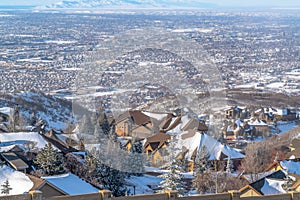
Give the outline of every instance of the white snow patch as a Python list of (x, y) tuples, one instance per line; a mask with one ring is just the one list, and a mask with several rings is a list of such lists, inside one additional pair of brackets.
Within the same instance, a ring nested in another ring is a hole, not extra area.
[(300, 162), (290, 161), (284, 160), (286, 161), (280, 161), (280, 165), (284, 168), (283, 169), (287, 170), (287, 172), (300, 175)]
[(41, 135), (36, 132), (17, 132), (15, 133), (1, 133), (0, 136), (0, 142), (1, 140), (0, 148), (0, 152), (6, 151), (12, 148), (16, 145), (22, 146), (25, 148), (24, 144), (28, 142), (32, 142), (36, 143), (36, 147), (40, 149), (44, 147), (47, 143), (43, 138)]
[(3, 107), (1, 108), (0, 109), (0, 113), (6, 114), (7, 115), (11, 115), (12, 114), (14, 109), (9, 107)]
[(159, 121), (160, 121), (167, 117), (167, 114), (160, 114), (156, 113), (146, 112), (143, 111), (141, 112), (151, 118), (153, 118)]
[(135, 188), (135, 194), (152, 194), (154, 193), (153, 188), (156, 188), (160, 183), (163, 179), (155, 176), (148, 175), (144, 175), (142, 176), (131, 176), (130, 178), (126, 179), (127, 187), (130, 191), (130, 194), (134, 194), (134, 186)]
[(266, 87), (268, 88), (275, 89), (281, 88), (285, 86), (285, 83), (283, 82), (275, 82), (270, 84), (269, 83)]
[(292, 130), (292, 129), (297, 127), (298, 125), (297, 126), (296, 122), (292, 121), (294, 122), (279, 122), (277, 123), (277, 127), (280, 131), (280, 134), (282, 134), (290, 130)]
[(97, 193), (99, 190), (83, 180), (77, 176), (76, 176), (72, 174), (62, 174), (64, 175), (51, 176), (47, 177), (43, 177), (41, 178), (52, 184), (58, 188), (59, 188), (68, 194), (71, 195), (85, 194), (92, 193)]
[(286, 193), (286, 192), (282, 187), (282, 186), (286, 181), (279, 180), (267, 179), (266, 177), (263, 187), (262, 186), (261, 191), (264, 195), (279, 194)]
[(48, 43), (63, 44), (73, 44), (77, 42), (78, 41), (72, 40), (49, 40), (44, 43)]
[[(23, 173), (15, 170), (7, 166), (4, 166), (0, 168), (0, 182), (1, 186), (7, 179), (9, 182), (9, 184), (12, 189), (11, 191), (10, 189), (9, 195), (13, 195), (22, 194), (29, 191), (33, 186), (33, 182)], [(6, 194), (0, 194), (0, 196), (4, 196)]]

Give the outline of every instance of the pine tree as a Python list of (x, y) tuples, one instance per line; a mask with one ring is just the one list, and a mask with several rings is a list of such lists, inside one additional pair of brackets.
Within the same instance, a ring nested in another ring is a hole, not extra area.
[(194, 171), (196, 174), (200, 174), (205, 172), (208, 169), (209, 165), (208, 161), (209, 157), (210, 156), (208, 151), (206, 147), (204, 146), (202, 146), (199, 152), (196, 157), (194, 165), (195, 167)]
[(124, 196), (127, 190), (124, 185), (125, 185), (125, 179), (127, 175), (125, 172), (122, 172), (112, 168), (111, 166), (107, 166), (109, 165), (109, 160), (108, 162), (107, 159), (105, 164), (101, 161), (103, 160), (101, 159), (106, 157), (100, 154), (104, 154), (102, 152), (93, 148), (91, 152), (88, 152), (85, 161), (86, 169), (88, 173), (93, 175), (97, 182), (96, 185), (97, 185), (103, 189), (106, 189), (111, 191), (113, 195), (114, 196), (118, 197), (119, 196)]
[(128, 157), (128, 166), (133, 173), (131, 174), (134, 175), (141, 176), (144, 172), (145, 157), (143, 153), (143, 145), (141, 141), (135, 142), (133, 141), (132, 147), (131, 147), (129, 156)]
[(178, 150), (179, 149), (175, 146), (178, 144), (178, 139), (176, 135), (173, 135), (170, 140), (169, 147), (167, 150), (169, 155), (168, 158), (166, 168), (169, 172), (165, 174), (160, 175), (159, 177), (164, 178), (164, 180), (160, 182), (160, 187), (163, 189), (159, 191), (161, 192), (165, 192), (171, 190), (177, 190), (180, 196), (184, 196), (186, 193), (186, 185), (184, 181), (183, 182), (183, 177), (180, 173), (181, 169), (182, 170), (178, 164), (178, 159), (176, 158)]
[(63, 164), (62, 159), (59, 153), (54, 149), (53, 148), (51, 144), (50, 143), (46, 145), (45, 146), (45, 147), (39, 151), (34, 162), (38, 167), (42, 169), (43, 173), (49, 175), (58, 174), (62, 172), (63, 172)]
[(99, 115), (100, 128), (101, 127), (103, 131), (103, 132), (105, 135), (109, 135), (111, 132), (111, 126), (108, 120), (107, 116), (103, 110)]
[(208, 160), (210, 155), (208, 149), (204, 146), (202, 146), (196, 157), (194, 165), (194, 169), (195, 177), (193, 180), (193, 188), (197, 190), (197, 191), (201, 193), (208, 192), (214, 192), (215, 186), (215, 182), (211, 175), (211, 170), (210, 172), (209, 164)]
[(1, 194), (3, 194), (8, 195), (11, 189), (12, 190), (12, 188), (11, 188), (8, 180), (7, 178), (6, 180), (3, 184), (2, 186), (1, 184), (2, 189), (1, 187)]
[(183, 177), (180, 173), (180, 170), (177, 164), (175, 158), (171, 165), (166, 169), (170, 171), (169, 172), (165, 174), (158, 176), (160, 177), (164, 179), (164, 180), (160, 182), (160, 187), (163, 189), (159, 192), (165, 192), (170, 190), (174, 190), (178, 191), (179, 195), (184, 196), (186, 193), (186, 185), (184, 181), (183, 182)]

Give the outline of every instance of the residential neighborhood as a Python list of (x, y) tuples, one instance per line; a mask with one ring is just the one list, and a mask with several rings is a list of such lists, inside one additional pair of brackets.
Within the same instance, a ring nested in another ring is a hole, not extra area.
[(125, 200), (155, 199), (176, 200), (240, 200), (257, 199), (280, 200), (300, 200), (300, 91), (299, 42), (300, 18), (299, 9), (286, 2), (258, 2), (260, 6), (247, 7), (254, 2), (234, 1), (242, 7), (226, 6), (228, 1), (213, 3), (194, 1), (164, 0), (72, 0), (64, 1), (44, 0), (38, 1), (2, 0), (0, 7), (0, 200)]
[[(288, 108), (277, 108), (271, 107), (254, 109), (239, 105), (223, 108), (224, 124), (217, 133), (221, 136), (216, 139), (208, 134), (209, 127), (207, 119), (203, 114), (197, 118), (185, 108), (182, 112), (162, 113), (139, 110), (130, 110), (123, 113), (115, 120), (109, 119), (113, 117), (107, 113), (98, 113), (96, 122), (92, 122), (92, 116), (86, 117), (84, 121), (76, 125), (67, 132), (58, 132), (47, 127), (42, 131), (35, 132), (37, 124), (21, 126), (10, 118), (19, 119), (23, 109), (4, 107), (0, 108), (1, 122), (0, 145), (2, 169), (1, 182), (8, 180), (10, 189), (8, 194), (19, 194), (35, 190), (41, 190), (45, 198), (56, 196), (94, 193), (102, 189), (108, 189), (115, 184), (119, 184), (119, 190), (113, 191), (113, 195), (155, 194), (162, 190), (161, 185), (166, 174), (170, 173), (170, 166), (178, 166), (178, 172), (185, 186), (185, 191), (182, 195), (222, 192), (232, 189), (240, 191), (241, 196), (257, 196), (286, 193), (290, 191), (299, 191), (299, 172), (300, 165), (298, 152), (299, 144), (299, 110)], [(120, 153), (109, 155), (116, 157), (113, 162), (120, 160), (119, 164), (124, 171), (118, 172), (123, 182), (119, 183), (106, 183), (106, 175), (97, 178), (97, 168), (105, 166), (106, 169), (113, 170), (114, 164), (107, 166), (98, 159), (107, 158), (105, 154), (110, 152), (103, 150), (109, 142), (114, 142), (113, 150)], [(270, 147), (254, 147), (262, 149), (263, 153), (271, 153), (263, 163), (264, 168), (259, 167), (253, 171), (243, 167), (246, 163), (258, 161), (251, 161), (251, 145), (270, 140), (284, 139), (288, 134), (288, 138)], [(219, 176), (219, 181), (228, 178), (236, 183), (235, 187), (229, 186), (215, 188), (215, 176)], [(212, 182), (210, 186), (195, 184), (198, 179)], [(53, 159), (49, 167), (43, 160), (43, 156), (47, 156), (47, 160)], [(92, 130), (82, 129), (86, 124), (90, 124)], [(80, 184), (81, 187), (74, 190), (72, 185)], [(137, 152), (142, 157), (130, 156)], [(19, 190), (18, 184), (27, 184)], [(10, 126), (14, 126), (14, 132), (10, 132)], [(101, 131), (96, 131), (98, 125)], [(139, 185), (144, 181), (146, 185)], [(228, 174), (227, 178), (221, 175)], [(95, 172), (96, 177), (92, 177)], [(104, 129), (107, 126), (111, 128)]]

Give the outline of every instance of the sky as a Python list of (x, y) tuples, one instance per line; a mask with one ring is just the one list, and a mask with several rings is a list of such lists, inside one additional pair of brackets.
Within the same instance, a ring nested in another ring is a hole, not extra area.
[[(215, 4), (222, 7), (296, 7), (300, 8), (300, 0), (199, 0), (200, 2), (211, 3)], [(44, 5), (54, 3), (61, 1), (62, 0), (0, 0), (0, 5), (31, 5), (35, 6), (40, 5)]]

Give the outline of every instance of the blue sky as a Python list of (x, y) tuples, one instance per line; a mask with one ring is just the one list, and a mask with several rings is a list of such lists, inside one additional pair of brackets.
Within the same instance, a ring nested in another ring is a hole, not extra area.
[[(300, 0), (198, 0), (201, 2), (212, 3), (223, 7), (233, 7), (231, 6), (238, 7), (245, 7), (243, 6), (249, 7), (247, 6), (256, 7), (300, 7)], [(0, 0), (0, 5), (42, 5), (54, 3), (59, 1), (61, 0)]]

